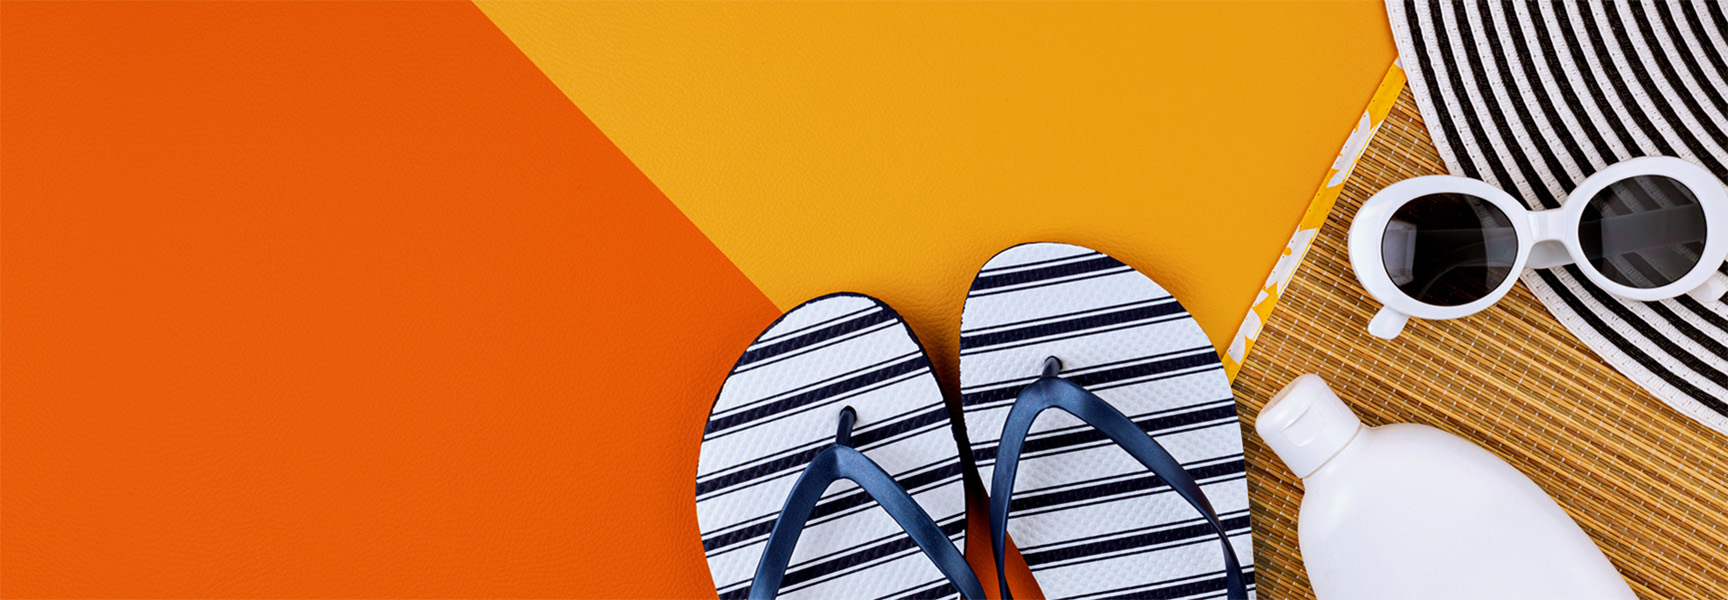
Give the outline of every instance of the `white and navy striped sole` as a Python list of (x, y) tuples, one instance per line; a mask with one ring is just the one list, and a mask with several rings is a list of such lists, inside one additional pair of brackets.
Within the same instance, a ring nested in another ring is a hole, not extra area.
[[(963, 311), (960, 339), (962, 391), (966, 429), (986, 490), (989, 486), (1005, 419), (1020, 389), (1037, 379), (1047, 356), (1061, 359), (1063, 377), (1088, 389), (1123, 412), (1187, 467), (1218, 513), (1252, 585), (1252, 544), (1242, 439), (1232, 392), (1214, 348), (1202, 330), (1171, 295), (1141, 273), (1106, 255), (1070, 244), (1040, 243), (1012, 247), (991, 258), (974, 280)], [(1194, 508), (1099, 432), (1063, 411), (1044, 412), (1033, 425), (1019, 464), (1007, 528), (1047, 598), (1095, 600), (1109, 598), (1224, 598), (1224, 561), (1216, 536)]]
[[(960, 457), (948, 410), (923, 348), (896, 312), (875, 298), (854, 294), (836, 294), (814, 299), (788, 312), (768, 328), (746, 350), (721, 388), (703, 435), (696, 484), (697, 515), (707, 559), (720, 599), (745, 598), (774, 522), (796, 480), (816, 454), (833, 443), (840, 413), (847, 406), (858, 414), (851, 443), (895, 478), (963, 552), (966, 521)], [(797, 544), (779, 593), (782, 598), (859, 598), (863, 599), (958, 598), (958, 592), (890, 516), (853, 482), (842, 480), (825, 491)]]
[[(1424, 119), (1440, 153), (1453, 173), (1483, 180), (1522, 198), (1531, 208), (1555, 208), (1583, 178), (1612, 163), (1642, 155), (1673, 155), (1704, 166), (1721, 178), (1728, 179), (1728, 5), (1714, 0), (1659, 0), (1568, 3), (1437, 2), (1428, 0), (1388, 0), (1389, 17), (1402, 62)], [(1649, 303), (1620, 300), (1589, 283), (1576, 266), (1532, 271), (1521, 279), (1560, 321), (1607, 362), (1676, 409), (1721, 432), (1728, 433), (1728, 304), (1699, 302), (1688, 297)]]

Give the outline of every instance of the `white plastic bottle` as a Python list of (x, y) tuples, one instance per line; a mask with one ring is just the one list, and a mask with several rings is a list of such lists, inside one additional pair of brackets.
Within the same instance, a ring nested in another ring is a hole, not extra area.
[(1519, 471), (1480, 447), (1432, 427), (1408, 423), (1365, 428), (1351, 410), (1315, 375), (1303, 375), (1283, 389), (1258, 415), (1257, 432), (1294, 473), (1303, 479), (1305, 490), (1298, 523), (1300, 550), (1318, 599), (1468, 598), (1635, 598), (1627, 584), (1588, 536), (1553, 500)]

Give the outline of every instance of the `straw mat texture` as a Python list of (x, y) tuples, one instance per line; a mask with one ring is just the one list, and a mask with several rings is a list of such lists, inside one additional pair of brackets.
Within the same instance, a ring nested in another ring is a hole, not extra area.
[[(1345, 241), (1349, 223), (1362, 202), (1379, 189), (1404, 178), (1446, 172), (1407, 88), (1351, 175), (1329, 219), (1263, 331), (1234, 387), (1248, 423), (1283, 385), (1302, 373), (1319, 373), (1369, 426), (1407, 421), (1435, 426), (1485, 447), (1532, 478), (1591, 534), (1642, 598), (1728, 598), (1728, 439), (1674, 410), (1607, 365), (1564, 328), (1521, 283), (1497, 306), (1473, 316), (1449, 321), (1415, 321), (1393, 342), (1371, 337), (1364, 329), (1377, 305), (1361, 288), (1351, 270)], [(1255, 532), (1259, 595), (1264, 598), (1312, 598), (1298, 550), (1296, 524), (1302, 486), (1255, 435), (1245, 432)]]

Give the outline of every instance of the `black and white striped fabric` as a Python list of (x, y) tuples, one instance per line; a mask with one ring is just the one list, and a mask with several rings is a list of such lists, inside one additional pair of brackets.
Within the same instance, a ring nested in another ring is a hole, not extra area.
[[(960, 343), (962, 396), (968, 437), (987, 490), (1005, 420), (1019, 391), (1038, 377), (1047, 356), (1061, 359), (1063, 376), (1109, 402), (1139, 424), (1195, 477), (1225, 525), (1243, 566), (1253, 564), (1242, 438), (1231, 388), (1211, 341), (1174, 298), (1144, 275), (1106, 255), (1070, 244), (1038, 243), (1011, 247), (992, 258), (975, 278), (965, 303)], [(1224, 562), (1216, 536), (1193, 508), (1122, 449), (1072, 415), (1055, 409), (1039, 415), (1026, 442), (1015, 483), (1008, 530), (1047, 597), (1094, 599), (1125, 597), (1203, 598), (1224, 596)]]
[[(704, 431), (697, 474), (696, 501), (702, 541), (720, 599), (745, 598), (776, 518), (800, 474), (818, 452), (834, 443), (840, 412), (849, 405), (858, 415), (850, 443), (894, 477), (963, 552), (966, 521), (960, 457), (948, 410), (923, 348), (897, 313), (876, 299), (856, 294), (837, 294), (814, 299), (790, 311), (765, 330), (743, 354), (722, 386)], [(843, 480), (831, 486), (819, 501), (796, 547), (780, 591), (780, 598), (859, 598), (863, 599), (956, 598), (960, 595), (896, 522), (853, 482)]]
[[(1555, 208), (1582, 179), (1607, 165), (1635, 156), (1671, 155), (1695, 162), (1728, 180), (1728, 17), (1723, 3), (1711, 0), (1608, 1), (1583, 3), (1388, 0), (1388, 11), (1403, 66), (1440, 154), (1455, 174), (1481, 179), (1522, 198), (1532, 208)], [(1575, 266), (1529, 272), (1522, 280), (1562, 323), (1609, 363), (1678, 410), (1719, 431), (1728, 433), (1728, 306), (1687, 298), (1647, 303), (1620, 300), (1589, 284)]]

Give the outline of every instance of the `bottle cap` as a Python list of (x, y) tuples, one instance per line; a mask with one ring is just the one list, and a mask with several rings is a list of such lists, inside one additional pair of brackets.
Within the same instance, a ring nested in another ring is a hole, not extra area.
[(1339, 399), (1318, 375), (1306, 374), (1291, 382), (1270, 400), (1258, 415), (1256, 427), (1258, 434), (1297, 477), (1306, 478), (1343, 449), (1363, 426), (1352, 410)]

